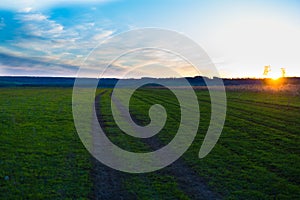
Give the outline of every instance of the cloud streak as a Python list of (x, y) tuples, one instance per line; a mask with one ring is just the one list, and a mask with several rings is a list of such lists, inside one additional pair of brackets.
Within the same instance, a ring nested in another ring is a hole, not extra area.
[(66, 76), (64, 75), (68, 74), (68, 76), (75, 76), (76, 73), (78, 69), (78, 66), (65, 64), (60, 64), (54, 63), (50, 61), (46, 61), (36, 60), (32, 58), (22, 57), (7, 54), (1, 53), (0, 54), (0, 67), (2, 75), (55, 75)]
[(60, 0), (42, 0), (44, 1), (38, 0), (23, 0), (19, 1), (7, 0), (1, 0), (0, 7), (0, 8), (7, 9), (15, 10), (20, 11), (20, 10), (25, 11), (30, 11), (33, 9), (43, 9), (52, 7), (57, 5), (61, 5), (80, 4), (95, 3), (99, 4), (100, 3), (104, 3), (112, 1), (113, 0), (74, 0), (70, 1)]
[(45, 38), (54, 38), (59, 36), (63, 33), (64, 29), (64, 28), (61, 24), (57, 23), (53, 20), (50, 20), (49, 17), (40, 13), (18, 13), (15, 19), (20, 21), (23, 25), (22, 29), (23, 28), (29, 36)]
[[(76, 73), (78, 63), (82, 62), (84, 58), (97, 44), (113, 34), (115, 30), (110, 30), (96, 23), (83, 18), (73, 25), (63, 25), (58, 21), (50, 16), (29, 9), (25, 11), (16, 12), (10, 20), (14, 20), (15, 23), (19, 24), (17, 31), (17, 36), (13, 39), (1, 44), (0, 53), (1, 53), (0, 60), (2, 71), (13, 73), (13, 74), (22, 72), (28, 75), (28, 72), (32, 73), (53, 75), (58, 74), (63, 75), (62, 72), (65, 72), (64, 76), (74, 76)], [(2, 22), (5, 20), (0, 18), (0, 30)]]

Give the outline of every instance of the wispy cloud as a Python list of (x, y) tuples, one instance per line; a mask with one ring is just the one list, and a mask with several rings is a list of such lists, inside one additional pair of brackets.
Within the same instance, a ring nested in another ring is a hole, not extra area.
[[(77, 68), (76, 66), (83, 61), (84, 57), (99, 43), (114, 33), (115, 31), (106, 28), (87, 19), (78, 20), (78, 23), (65, 26), (58, 21), (45, 14), (28, 9), (27, 10), (19, 11), (14, 14), (13, 20), (20, 25), (18, 28), (17, 37), (16, 37), (0, 47), (0, 52), (5, 53), (0, 58), (1, 68), (6, 70), (5, 71), (19, 70), (25, 73), (29, 71), (32, 73), (35, 71), (39, 74), (43, 73), (42, 66), (45, 65), (44, 72), (48, 71), (48, 74), (55, 74), (65, 72), (65, 75), (74, 75)], [(4, 18), (0, 21), (4, 23)]]
[[(25, 21), (42, 21), (47, 20), (48, 17), (39, 13), (31, 13), (29, 14), (21, 15), (19, 18), (20, 20)], [(28, 13), (30, 12), (26, 12), (24, 13)]]
[[(115, 45), (117, 46), (111, 46), (105, 51), (100, 50), (96, 49), (94, 51), (86, 61), (85, 66), (84, 73), (86, 76), (97, 77), (102, 74), (103, 77), (133, 78), (144, 77), (184, 77), (193, 76), (198, 73), (196, 69), (188, 62), (177, 55), (170, 52), (167, 52), (160, 49), (143, 49), (131, 52), (128, 52), (128, 54), (124, 54), (111, 63), (109, 65), (109, 62), (115, 59), (115, 55), (119, 53), (122, 46)], [(96, 71), (96, 74), (89, 73), (90, 69)], [(129, 40), (127, 45), (134, 45)]]
[(112, 35), (114, 32), (113, 30), (103, 30), (103, 32), (95, 35), (93, 36), (93, 40), (98, 41), (102, 41)]
[[(29, 9), (22, 11), (16, 12), (13, 18), (20, 26), (18, 29), (18, 37), (9, 42), (9, 46), (0, 48), (0, 52), (4, 52), (0, 57), (0, 66), (5, 73), (13, 72), (18, 74), (23, 73), (26, 75), (34, 74), (41, 75), (57, 75), (74, 76), (78, 67), (94, 47), (109, 37), (119, 32), (118, 27), (107, 27), (97, 21), (92, 21), (91, 18), (81, 18), (75, 23), (64, 23), (58, 18), (48, 13), (47, 14)], [(169, 77), (190, 76), (196, 73), (193, 67), (181, 58), (175, 55), (159, 50), (143, 50), (123, 56), (112, 64), (105, 74), (105, 76), (120, 76), (134, 68), (138, 68), (136, 76), (164, 76)], [(140, 47), (140, 45), (147, 47), (152, 46), (154, 41), (159, 46), (165, 43), (159, 36), (147, 37), (141, 33), (138, 40), (134, 35), (123, 38), (119, 37), (112, 39), (112, 44), (107, 47), (105, 51), (97, 51), (95, 57), (90, 57), (87, 62), (87, 72), (93, 76), (98, 72), (102, 70), (105, 66), (107, 60), (112, 61), (124, 46), (134, 49)], [(185, 48), (177, 44), (177, 39), (174, 37), (172, 45), (179, 48)], [(172, 69), (174, 73), (168, 72), (162, 68), (167, 68)], [(11, 47), (15, 50), (5, 50), (5, 48), (9, 49)], [(22, 52), (22, 54), (17, 53)]]
[[(23, 5), (24, 7), (15, 12), (12, 18), (18, 25), (15, 37), (0, 48), (0, 66), (2, 73), (11, 73), (15, 75), (23, 74), (28, 75), (34, 74), (39, 75), (55, 75), (74, 76), (78, 67), (90, 52), (100, 43), (111, 36), (120, 32), (121, 28), (115, 24), (112, 26), (109, 18), (102, 18), (98, 21), (91, 14), (91, 9), (81, 12), (79, 16), (67, 20), (59, 13), (43, 11), (38, 11), (29, 5)], [(168, 77), (191, 76), (196, 73), (192, 66), (181, 58), (170, 53), (158, 50), (142, 50), (122, 56), (117, 60), (106, 70), (104, 76), (121, 76), (135, 68), (137, 72), (130, 75), (139, 76), (164, 76)], [(168, 45), (182, 49), (187, 47), (178, 44), (177, 38), (173, 38), (174, 43), (168, 44), (162, 39), (160, 35), (150, 35), (150, 37), (140, 33), (137, 38), (131, 35), (124, 38), (120, 37), (114, 38), (104, 51), (99, 51), (95, 52), (94, 57), (89, 57), (86, 63), (87, 69), (87, 76), (98, 76), (97, 72), (105, 69), (108, 61), (112, 61), (118, 53), (125, 53), (119, 50), (125, 47), (129, 49), (139, 48), (141, 46), (150, 47), (153, 45), (158, 47)], [(174, 73), (167, 70), (167, 68), (172, 69)], [(76, 22), (71, 22), (76, 19)], [(165, 37), (170, 37), (166, 34)]]
[(63, 32), (64, 28), (61, 24), (57, 23), (53, 20), (50, 20), (49, 17), (40, 13), (32, 13), (28, 12), (26, 13), (18, 13), (15, 19), (19, 20), (23, 25), (23, 30), (30, 36), (42, 37), (47, 39), (50, 38), (54, 38), (60, 36)]
[(103, 3), (111, 1), (114, 1), (112, 0), (74, 0), (70, 1), (60, 0), (24, 0), (20, 1), (8, 0), (1, 0), (0, 4), (0, 8), (8, 9), (19, 10), (17, 11), (23, 10), (42, 9), (47, 8), (58, 5), (82, 4), (91, 3)]
[(2, 75), (8, 75), (6, 74), (15, 75), (55, 75), (66, 76), (66, 74), (69, 76), (73, 76), (75, 75), (78, 68), (77, 66), (65, 64), (57, 64), (53, 63), (50, 59), (49, 61), (45, 60), (44, 61), (38, 60), (33, 59), (35, 58), (22, 57), (1, 53), (0, 53), (0, 67)]

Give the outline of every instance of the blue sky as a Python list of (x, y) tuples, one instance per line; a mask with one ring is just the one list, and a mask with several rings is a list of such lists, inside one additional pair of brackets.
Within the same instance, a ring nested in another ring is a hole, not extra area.
[(133, 0), (72, 0), (68, 1), (58, 0), (47, 0), (43, 1), (31, 0), (14, 1), (8, 0), (1, 0), (0, 5), (0, 75), (66, 76), (75, 76), (80, 64), (92, 49), (99, 43), (111, 36), (134, 28), (155, 27), (170, 29), (185, 34), (204, 48), (216, 66), (222, 77), (262, 77), (263, 67), (270, 64), (272, 68), (272, 76), (280, 75), (280, 68), (285, 66), (288, 76), (300, 76), (300, 1), (238, 1), (223, 0), (219, 1), (175, 0), (153, 0), (149, 1)]

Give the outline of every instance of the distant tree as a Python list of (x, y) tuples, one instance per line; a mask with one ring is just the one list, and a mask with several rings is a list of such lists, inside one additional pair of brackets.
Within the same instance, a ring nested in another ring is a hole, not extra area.
[(269, 66), (265, 66), (264, 69), (263, 75), (266, 76), (268, 75), (271, 70), (270, 64)]
[(281, 76), (284, 77), (285, 77), (286, 73), (286, 69), (285, 68), (281, 68)]

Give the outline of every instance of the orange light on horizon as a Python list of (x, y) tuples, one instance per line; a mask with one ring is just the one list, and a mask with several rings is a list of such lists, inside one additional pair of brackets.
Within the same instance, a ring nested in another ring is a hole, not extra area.
[(265, 83), (273, 88), (277, 88), (283, 85), (285, 81), (286, 80), (282, 77), (271, 77), (266, 79), (265, 78)]
[(284, 68), (280, 68), (280, 72), (279, 70), (271, 70), (271, 66), (269, 65), (267, 66), (265, 66), (264, 69), (263, 76), (264, 74), (265, 78), (269, 78), (275, 81), (281, 78), (285, 77), (286, 73), (286, 69)]

